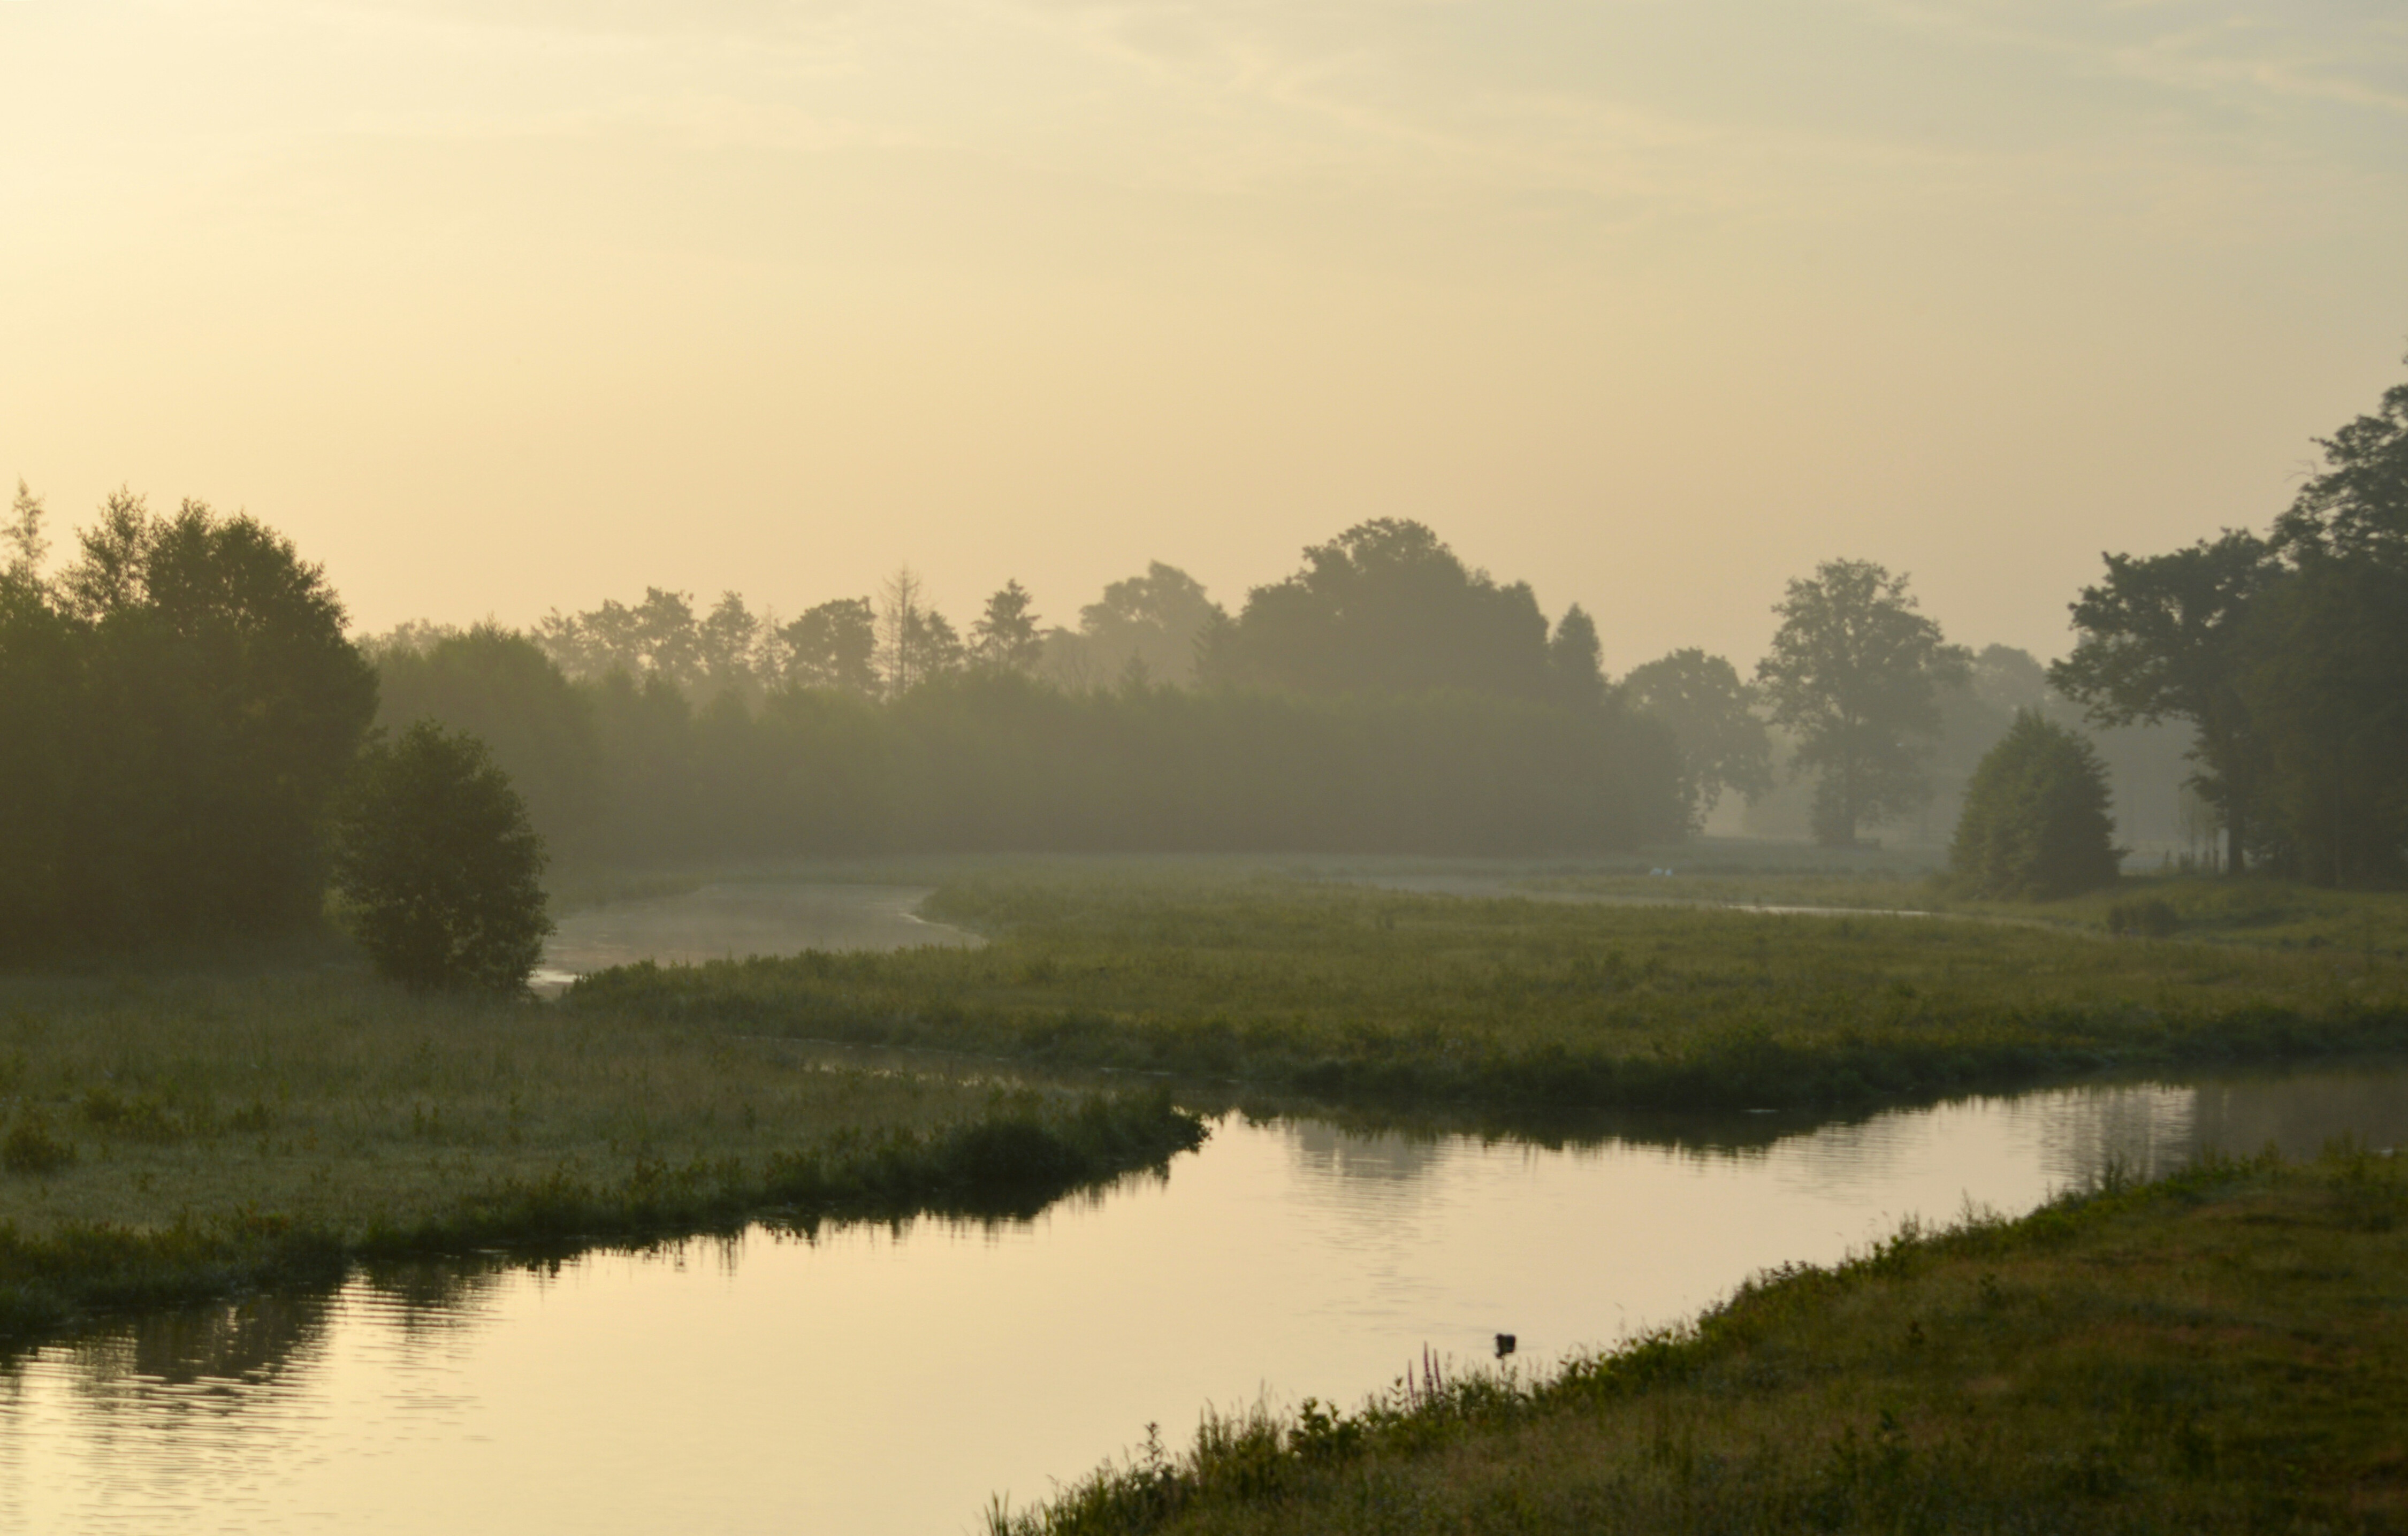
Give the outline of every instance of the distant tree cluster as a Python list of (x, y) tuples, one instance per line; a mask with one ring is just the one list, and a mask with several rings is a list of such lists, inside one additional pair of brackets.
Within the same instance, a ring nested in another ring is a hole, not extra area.
[[(652, 587), (632, 606), (611, 599), (580, 614), (549, 613), (533, 627), (532, 640), (566, 680), (593, 683), (618, 672), (641, 684), (657, 679), (700, 703), (725, 693), (754, 701), (783, 687), (833, 690), (865, 697), (898, 696), (926, 682), (966, 670), (1031, 673), (1044, 657), (1045, 643), (1029, 593), (1013, 580), (992, 596), (966, 639), (927, 599), (919, 576), (906, 567), (887, 580), (879, 597), (838, 598), (814, 606), (789, 623), (752, 610), (739, 594), (725, 591), (707, 612), (698, 612), (689, 594)], [(455, 632), (412, 623), (380, 638), (373, 648), (380, 653), (423, 651)]]
[[(545, 621), (530, 638), (487, 628), (380, 646), (389, 726), (428, 717), (480, 735), (525, 794), (536, 825), (565, 856), (608, 858), (699, 854), (989, 848), (1526, 851), (1616, 846), (1678, 836), (1683, 821), (1674, 748), (1660, 724), (1632, 714), (1604, 680), (1595, 628), (1575, 608), (1551, 627), (1525, 587), (1498, 588), (1418, 524), (1380, 522), (1309, 552), (1304, 574), (1256, 591), (1233, 621), (1183, 571), (1157, 563), (1081, 611), (1079, 630), (1043, 629), (1030, 595), (1014, 581), (994, 594), (966, 639), (930, 607), (908, 569), (872, 599), (846, 599), (756, 632), (779, 637), (741, 675), (654, 660), (702, 653), (677, 635), (703, 625), (675, 594), (652, 593), (642, 605)], [(611, 613), (654, 615), (657, 634), (623, 653), (579, 646), (622, 622)], [(1381, 663), (1364, 635), (1406, 653)], [(1435, 608), (1416, 620), (1414, 595), (1436, 594)], [(1463, 644), (1496, 653), (1468, 669)], [(1311, 605), (1292, 595), (1323, 576)]]
[(2196, 786), (2220, 815), (2231, 870), (2256, 863), (2325, 884), (2398, 880), (2408, 866), (2408, 383), (2386, 391), (2377, 410), (2319, 441), (2326, 462), (2265, 537), (2236, 529), (2159, 556), (2106, 555), (2106, 579), (2084, 591), (2072, 609), (2081, 641), (2050, 677), (2103, 724), (2176, 719), (2196, 730)]
[(1306, 549), (1304, 568), (1283, 581), (1253, 589), (1236, 619), (1211, 624), (1202, 635), (1197, 672), (1210, 684), (1262, 688), (1311, 696), (1452, 691), (1594, 709), (1606, 694), (1597, 631), (1586, 614), (1574, 605), (1552, 628), (1526, 582), (1499, 585), (1486, 572), (1469, 569), (1426, 525), (1381, 518), (1357, 525), (1328, 543)]

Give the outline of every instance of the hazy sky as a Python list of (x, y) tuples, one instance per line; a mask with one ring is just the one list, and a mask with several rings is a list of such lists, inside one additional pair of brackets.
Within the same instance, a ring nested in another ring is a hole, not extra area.
[(1226, 601), (1294, 567), (1300, 546), (1378, 514), (1427, 520), (1469, 560), (1598, 615), (1615, 671), (1681, 643), (1756, 655), (1785, 578), (1837, 554), (1903, 568), (1955, 638), (2061, 651), (2065, 604), (2105, 549), (2155, 550), (2281, 510), (2324, 434), (2408, 373), (2408, 10), (2396, 0), (0, 0), (0, 476), (23, 475), (68, 524), (116, 485), (251, 510), (323, 561), (359, 622), (530, 618), (662, 584), (800, 609), (912, 563), (958, 622), (1010, 576), (1055, 620), (1155, 557), (1185, 567)]

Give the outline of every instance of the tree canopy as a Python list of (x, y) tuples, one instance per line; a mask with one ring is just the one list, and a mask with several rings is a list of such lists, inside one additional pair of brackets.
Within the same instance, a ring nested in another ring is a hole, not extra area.
[(1769, 654), (1758, 663), (1757, 677), (1774, 721), (1798, 735), (1797, 763), (1817, 774), (1814, 828), (1819, 841), (1851, 845), (1866, 822), (1910, 811), (1929, 793), (1924, 765), (1928, 741), (1939, 730), (1938, 689), (1970, 675), (1965, 651), (1947, 644), (1937, 624), (1918, 612), (1906, 580), (1870, 561), (1836, 560), (1822, 564), (1812, 578), (1794, 579), (1775, 611), (1783, 618)]
[(2008, 731), (1982, 760), (1970, 782), (1951, 849), (1951, 873), (1957, 887), (1967, 895), (2005, 899), (2053, 899), (2114, 883), (2118, 867), (2105, 766), (2087, 740), (2031, 710), (2022, 710)]
[(1404, 694), (1450, 690), (1558, 701), (1593, 688), (1602, 695), (1593, 624), (1571, 615), (1562, 649), (1550, 653), (1550, 626), (1527, 583), (1498, 584), (1484, 571), (1469, 569), (1426, 525), (1385, 517), (1356, 524), (1327, 543), (1306, 548), (1304, 567), (1282, 581), (1253, 589), (1238, 617), (1207, 635), (1200, 671), (1208, 682), (1310, 695)]
[(2081, 643), (2050, 675), (2100, 723), (2176, 718), (2196, 731), (2194, 784), (2222, 817), (2229, 870), (2258, 862), (2319, 882), (2358, 882), (2399, 878), (2408, 861), (2408, 383), (2386, 390), (2375, 413), (2358, 418), (2320, 442), (2326, 461), (2265, 538), (2235, 529), (2161, 556), (2105, 555), (2105, 581), (2086, 589), (2072, 608)]
[(540, 882), (545, 857), (542, 840), (531, 827), (523, 802), (479, 739), (421, 720), (392, 741), (373, 740), (363, 751), (337, 821), (334, 873), (347, 925), (382, 975), (411, 987), (517, 993), (524, 989), (552, 927)]
[(1754, 694), (1727, 659), (1688, 647), (1635, 668), (1621, 681), (1626, 700), (1637, 713), (1661, 722), (1670, 732), (1681, 761), (1682, 791), (1692, 828), (1701, 825), (1725, 792), (1755, 797), (1771, 789), (1770, 739), (1764, 722), (1753, 712)]
[(60, 577), (55, 597), (77, 633), (79, 715), (67, 751), (77, 762), (77, 797), (84, 806), (73, 882), (92, 881), (91, 901), (145, 932), (167, 934), (225, 926), (257, 931), (306, 921), (316, 914), (322, 880), (319, 825), (376, 710), (376, 673), (343, 634), (343, 610), (317, 566), (302, 562), (290, 541), (246, 516), (223, 517), (189, 499), (170, 517), (152, 515), (141, 498), (121, 492), (81, 536), (81, 556)]

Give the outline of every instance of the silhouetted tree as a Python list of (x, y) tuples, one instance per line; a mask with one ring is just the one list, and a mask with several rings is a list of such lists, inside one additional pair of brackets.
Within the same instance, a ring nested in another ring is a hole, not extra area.
[(1641, 715), (1659, 721), (1670, 731), (1680, 759), (1682, 792), (1692, 829), (1701, 825), (1724, 793), (1731, 790), (1753, 798), (1772, 789), (1770, 738), (1765, 723), (1753, 712), (1753, 693), (1727, 660), (1689, 647), (1637, 668), (1624, 678), (1621, 689), (1629, 707)]
[(2316, 439), (2325, 455), (2327, 467), (2309, 481), (2289, 509), (2276, 523), (2273, 543), (2277, 551), (2341, 561), (2362, 560), (2397, 567), (2408, 563), (2408, 382), (2388, 388), (2374, 414), (2358, 417), (2328, 438)]
[(7, 556), (5, 571), (23, 582), (39, 584), (41, 567), (49, 551), (49, 542), (42, 530), (46, 513), (42, 498), (34, 495), (21, 477), (12, 501), (8, 524), (0, 529), (0, 547), (5, 547)]
[(2033, 711), (2022, 710), (2005, 735), (1980, 762), (1970, 782), (1951, 850), (1951, 873), (1956, 886), (1967, 895), (2005, 899), (2054, 899), (2114, 883), (2118, 870), (2105, 766), (2087, 740)]
[(1940, 727), (1936, 690), (1968, 675), (1966, 653), (1945, 643), (1939, 625), (1917, 612), (1905, 581), (1872, 562), (1840, 560), (1822, 564), (1813, 578), (1791, 580), (1785, 599), (1774, 608), (1784, 620), (1756, 672), (1773, 720), (1798, 734), (1798, 764), (1817, 773), (1814, 827), (1817, 840), (1829, 845), (1852, 845), (1864, 823), (1910, 811), (1929, 793), (1923, 767), (1927, 742)]
[(1024, 673), (1034, 668), (1043, 650), (1030, 595), (1014, 580), (990, 596), (982, 617), (973, 624), (970, 655), (980, 666), (991, 669)]
[(1056, 682), (1074, 688), (1091, 687), (1125, 675), (1131, 657), (1142, 662), (1147, 677), (1161, 683), (1184, 686), (1195, 678), (1198, 648), (1206, 633), (1227, 617), (1198, 582), (1180, 569), (1155, 560), (1143, 574), (1108, 584), (1098, 602), (1082, 607), (1078, 629), (1054, 628), (1045, 634), (1042, 670)]
[(1352, 527), (1329, 543), (1306, 549), (1304, 568), (1285, 581), (1252, 590), (1240, 616), (1208, 634), (1202, 669), (1208, 682), (1326, 696), (1352, 693), (1407, 693), (1455, 689), (1534, 699), (1555, 697), (1559, 674), (1550, 663), (1547, 623), (1526, 583), (1499, 586), (1484, 572), (1470, 570), (1425, 524), (1380, 518)]
[(782, 653), (781, 678), (787, 686), (834, 690), (868, 697), (879, 691), (877, 621), (868, 598), (837, 599), (817, 605), (777, 631), (776, 638)]
[(335, 874), (347, 925), (382, 975), (416, 989), (454, 988), (512, 993), (523, 991), (551, 927), (540, 881), (545, 860), (542, 840), (532, 830), (523, 801), (479, 739), (421, 721), (391, 742), (374, 741), (363, 752), (337, 825)]
[(926, 604), (920, 578), (907, 566), (888, 579), (878, 618), (882, 668), (889, 696), (899, 696), (921, 683), (959, 668), (965, 655), (957, 634), (942, 614)]
[(2063, 694), (2085, 704), (2093, 722), (2106, 725), (2179, 717), (2197, 731), (2198, 788), (2221, 814), (2228, 840), (2227, 868), (2238, 872), (2246, 865), (2265, 759), (2241, 684), (2248, 664), (2242, 623), (2250, 602), (2278, 572), (2273, 553), (2264, 541), (2246, 532), (2228, 531), (2216, 539), (2153, 558), (2106, 554), (2106, 581), (2084, 589), (2071, 610), (2080, 639), (2072, 653), (2050, 668), (2049, 679)]
[(694, 650), (702, 689), (712, 694), (731, 692), (749, 696), (756, 691), (755, 654), (762, 630), (761, 621), (749, 610), (741, 596), (728, 590), (695, 626)]
[(215, 929), (255, 931), (314, 919), (323, 877), (319, 827), (377, 706), (374, 670), (342, 634), (343, 611), (318, 567), (301, 562), (291, 542), (246, 516), (222, 518), (194, 500), (166, 519), (150, 514), (139, 496), (112, 495), (57, 587), (64, 610), (89, 633), (80, 687), (83, 740), (76, 877), (128, 936)]
[(1550, 695), (1558, 702), (1575, 709), (1593, 710), (1603, 704), (1609, 687), (1604, 674), (1602, 645), (1594, 622), (1578, 604), (1571, 605), (1555, 624), (1547, 642), (1547, 661), (1551, 678)]

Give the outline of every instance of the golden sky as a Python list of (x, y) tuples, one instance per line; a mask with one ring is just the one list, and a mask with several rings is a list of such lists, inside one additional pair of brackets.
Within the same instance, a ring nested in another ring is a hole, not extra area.
[(2395, 0), (0, 0), (0, 476), (23, 476), (68, 525), (117, 485), (255, 512), (323, 562), (359, 623), (534, 617), (659, 586), (740, 591), (788, 614), (911, 563), (958, 622), (1010, 576), (1056, 621), (1153, 558), (1183, 566), (1226, 601), (1293, 568), (1300, 547), (1371, 515), (1425, 519), (1474, 563), (1596, 613), (1615, 671), (1681, 644), (1756, 656), (1784, 579), (1838, 554), (1903, 568), (1954, 639), (2062, 651), (2065, 605), (2106, 548), (2151, 551), (2279, 511), (2327, 433), (2408, 369), (2408, 12)]

